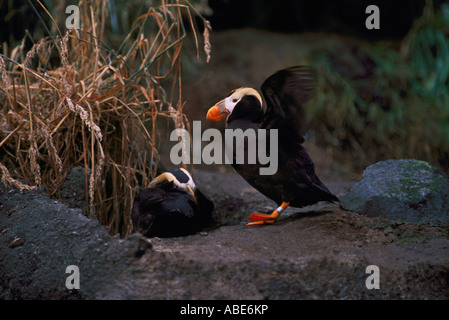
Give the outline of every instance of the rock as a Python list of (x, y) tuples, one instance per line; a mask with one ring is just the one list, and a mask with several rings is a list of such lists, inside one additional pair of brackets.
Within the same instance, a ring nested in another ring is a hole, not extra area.
[(408, 160), (403, 159), (382, 161), (370, 166), (364, 171), (362, 180), (353, 186), (348, 193), (340, 197), (341, 208), (364, 214), (368, 216), (380, 216), (404, 222), (419, 223), (427, 223), (433, 225), (441, 223), (449, 223), (449, 180), (446, 175), (437, 168), (426, 162), (417, 160)]
[(151, 250), (153, 246), (151, 240), (139, 233), (132, 233), (128, 238), (128, 250), (130, 254), (137, 258), (139, 258), (149, 250)]
[(92, 171), (88, 168), (86, 173), (84, 168), (80, 166), (77, 166), (72, 168), (69, 174), (67, 175), (66, 180), (62, 186), (60, 192), (61, 196), (61, 200), (66, 204), (73, 208), (81, 208), (83, 212), (86, 216), (88, 212), (88, 201), (86, 191), (88, 186), (86, 183), (86, 178), (88, 182), (91, 172)]
[(16, 237), (8, 244), (8, 248), (15, 248), (24, 244), (25, 243), (24, 239)]

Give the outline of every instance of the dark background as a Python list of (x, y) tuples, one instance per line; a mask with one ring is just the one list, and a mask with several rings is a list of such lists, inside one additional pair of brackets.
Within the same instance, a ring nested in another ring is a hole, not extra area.
[[(208, 2), (214, 13), (209, 18), (214, 30), (222, 30), (249, 27), (287, 33), (297, 33), (319, 31), (338, 33), (371, 39), (400, 39), (405, 35), (412, 25), (414, 20), (422, 14), (425, 4), (425, 0), (378, 1), (374, 0), (285, 0), (281, 1), (263, 0), (212, 0)], [(381, 26), (379, 30), (369, 30), (365, 28), (365, 20), (370, 15), (365, 13), (365, 8), (370, 5), (375, 5), (379, 6)], [(444, 1), (434, 1), (434, 7), (438, 6)]]
[[(218, 31), (248, 27), (286, 33), (296, 33), (321, 31), (354, 36), (364, 38), (368, 40), (399, 40), (406, 34), (412, 25), (414, 20), (422, 14), (426, 1), (420, 0), (381, 1), (377, 0), (284, 0), (280, 1), (266, 0), (209, 0), (208, 5), (213, 11), (212, 15), (205, 15), (211, 22), (214, 31)], [(0, 0), (0, 42), (7, 41), (11, 46), (15, 42), (21, 41), (25, 34), (26, 29), (42, 28), (41, 22), (27, 0)], [(368, 5), (377, 5), (380, 10), (381, 25), (379, 30), (369, 30), (365, 28), (365, 20), (369, 15), (364, 12)], [(62, 1), (47, 1), (50, 12), (59, 5)], [(47, 17), (45, 12), (36, 5), (35, 7), (43, 17)], [(445, 1), (439, 0), (432, 1), (435, 8)], [(118, 8), (123, 1), (118, 0), (112, 1)], [(65, 1), (68, 6), (72, 1)]]

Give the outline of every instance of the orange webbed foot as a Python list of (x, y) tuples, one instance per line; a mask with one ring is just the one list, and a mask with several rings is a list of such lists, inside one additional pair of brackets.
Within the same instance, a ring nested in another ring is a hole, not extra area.
[(289, 203), (287, 202), (282, 202), (281, 206), (275, 210), (270, 214), (255, 212), (251, 214), (248, 218), (250, 220), (254, 221), (247, 224), (246, 225), (248, 226), (252, 225), (256, 225), (273, 224), (279, 216), (281, 212), (285, 210), (288, 207)]

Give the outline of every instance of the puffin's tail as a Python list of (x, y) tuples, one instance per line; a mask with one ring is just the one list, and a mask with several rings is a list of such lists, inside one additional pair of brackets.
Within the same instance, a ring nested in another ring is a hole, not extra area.
[(331, 203), (338, 203), (340, 202), (338, 198), (319, 180), (318, 179), (319, 183), (315, 183), (314, 186), (321, 194), (322, 201), (330, 202)]

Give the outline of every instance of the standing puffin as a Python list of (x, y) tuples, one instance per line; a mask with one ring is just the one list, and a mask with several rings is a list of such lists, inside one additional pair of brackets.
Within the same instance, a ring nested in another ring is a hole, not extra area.
[(143, 190), (135, 199), (132, 214), (132, 219), (134, 232), (139, 232), (148, 237), (169, 237), (184, 236), (196, 233), (206, 227), (212, 225), (213, 221), (212, 214), (214, 207), (214, 203), (197, 188), (189, 172), (183, 168), (173, 172), (164, 172), (151, 181), (149, 188)]
[[(269, 143), (270, 129), (278, 129), (278, 168), (275, 174), (269, 175), (260, 175), (259, 170), (263, 166), (257, 160), (255, 164), (250, 164), (247, 156), (242, 165), (235, 162), (236, 144), (233, 142), (234, 156), (233, 167), (247, 182), (260, 192), (277, 203), (279, 207), (270, 214), (255, 212), (250, 215), (249, 219), (255, 221), (247, 224), (249, 225), (273, 223), (288, 206), (301, 207), (314, 204), (320, 201), (338, 202), (338, 198), (331, 193), (315, 174), (314, 165), (310, 157), (302, 145), (306, 129), (303, 105), (309, 98), (314, 88), (314, 75), (309, 68), (302, 66), (296, 66), (278, 71), (265, 80), (261, 87), (262, 92), (266, 101), (266, 111), (263, 110), (262, 97), (255, 89), (244, 87), (233, 90), (229, 95), (208, 110), (207, 119), (214, 121), (226, 121), (228, 129), (240, 129), (244, 131), (248, 129), (266, 129), (267, 143)], [(244, 155), (249, 151), (247, 142), (244, 146)]]

